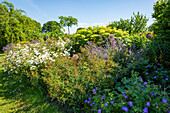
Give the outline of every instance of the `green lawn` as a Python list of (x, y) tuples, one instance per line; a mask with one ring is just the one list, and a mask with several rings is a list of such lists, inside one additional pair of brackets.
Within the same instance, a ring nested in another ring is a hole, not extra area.
[[(47, 100), (47, 97), (44, 97), (42, 91), (41, 91), (35, 87), (28, 85), (26, 86), (22, 84), (16, 84), (14, 80), (9, 78), (8, 75), (6, 75), (2, 72), (3, 68), (2, 69), (1, 65), (3, 62), (4, 61), (3, 58), (5, 55), (6, 54), (1, 52), (0, 55), (0, 113), (6, 113), (15, 112), (20, 113), (24, 112), (33, 113), (62, 113), (66, 111), (64, 110), (59, 109), (59, 107), (53, 103), (49, 101), (49, 97)], [(17, 90), (20, 89), (19, 93), (14, 92)]]

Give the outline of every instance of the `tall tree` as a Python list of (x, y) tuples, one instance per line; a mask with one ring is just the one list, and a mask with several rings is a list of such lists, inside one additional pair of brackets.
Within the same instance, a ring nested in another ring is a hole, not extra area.
[(110, 28), (116, 27), (118, 29), (122, 29), (124, 31), (129, 31), (129, 34), (133, 34), (145, 31), (146, 29), (146, 25), (149, 19), (145, 18), (147, 17), (143, 15), (138, 12), (136, 15), (134, 12), (132, 17), (131, 15), (131, 19), (127, 19), (123, 20), (125, 19), (120, 19), (120, 21), (115, 21), (111, 23), (113, 24), (110, 24), (106, 27), (112, 27)]
[(168, 0), (158, 0), (155, 4), (153, 8), (154, 10), (154, 14), (153, 12), (152, 17), (156, 19), (156, 20), (152, 26), (153, 28), (154, 33), (160, 38), (164, 38), (162, 39), (167, 41), (168, 39), (170, 42), (170, 1)]
[(78, 23), (78, 19), (71, 17), (73, 16), (63, 17), (65, 16), (61, 16), (59, 17), (60, 21), (60, 24), (64, 26), (65, 28), (67, 25), (68, 29), (68, 34), (70, 34), (70, 31), (69, 27), (72, 27), (72, 25), (77, 25)]
[(33, 20), (25, 15), (23, 14), (25, 14), (23, 10), (15, 9), (13, 4), (6, 1), (2, 1), (4, 2), (0, 3), (0, 49), (1, 51), (2, 47), (10, 43), (20, 41), (26, 40), (30, 40), (34, 38), (35, 38), (36, 33), (40, 32), (41, 30), (41, 25), (37, 21)]
[(48, 21), (48, 22), (43, 24), (42, 31), (43, 32), (45, 33), (48, 32), (56, 31), (58, 29), (59, 31), (61, 27), (59, 23), (55, 21)]

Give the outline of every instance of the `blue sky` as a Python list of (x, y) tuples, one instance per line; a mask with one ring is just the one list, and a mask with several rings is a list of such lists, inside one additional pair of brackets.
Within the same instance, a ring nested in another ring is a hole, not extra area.
[[(42, 25), (47, 22), (52, 20), (59, 21), (58, 17), (61, 16), (70, 16), (74, 17), (78, 19), (78, 26), (73, 26), (71, 29), (71, 33), (75, 32), (78, 27), (81, 27), (95, 26), (97, 25), (102, 26), (100, 25), (105, 26), (109, 24), (109, 22), (116, 21), (120, 19), (121, 18), (126, 19), (130, 19), (131, 15), (132, 16), (133, 12), (137, 13), (138, 11), (142, 14), (147, 16), (149, 19), (148, 25), (152, 24), (153, 22), (153, 18), (152, 20), (151, 16), (153, 12), (153, 8), (154, 2), (158, 1), (156, 0), (5, 0), (7, 1), (13, 4), (14, 4), (15, 8), (25, 10), (28, 16), (37, 21), (41, 23), (41, 25)], [(4, 0), (0, 0), (1, 3)], [(67, 28), (66, 31), (67, 33)]]

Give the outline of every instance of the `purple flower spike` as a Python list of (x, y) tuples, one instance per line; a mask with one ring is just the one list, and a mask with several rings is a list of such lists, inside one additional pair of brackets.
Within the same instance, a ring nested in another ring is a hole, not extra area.
[(106, 101), (105, 106), (108, 106), (108, 103)]
[(154, 79), (156, 79), (156, 76), (154, 76)]
[(147, 85), (149, 83), (145, 82), (144, 83), (143, 85)]
[(127, 102), (131, 108), (133, 105), (132, 101), (128, 101), (130, 102)]
[(85, 100), (85, 104), (86, 103), (89, 101)]
[(167, 100), (165, 99), (161, 100), (165, 103), (167, 103)]
[(104, 95), (100, 98), (102, 99), (106, 96)]
[(143, 81), (141, 76), (140, 81), (142, 82)]
[(148, 103), (145, 105), (150, 106), (150, 102), (146, 102)]
[(115, 103), (113, 102), (115, 101), (111, 101), (111, 104)]
[(169, 113), (170, 113), (168, 110), (168, 109), (165, 110)]
[(144, 113), (147, 113), (148, 112), (148, 108), (146, 107), (143, 109)]
[(127, 112), (130, 110), (126, 107), (122, 107), (122, 111), (123, 110)]

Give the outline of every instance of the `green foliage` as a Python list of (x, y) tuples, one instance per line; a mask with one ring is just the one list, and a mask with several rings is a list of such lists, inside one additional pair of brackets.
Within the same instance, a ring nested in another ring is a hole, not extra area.
[(62, 29), (59, 23), (55, 21), (48, 21), (48, 22), (43, 24), (42, 31), (44, 33), (49, 32), (53, 32), (58, 33), (62, 32), (61, 29)]
[(166, 41), (170, 41), (170, 12), (169, 14), (170, 10), (170, 1), (168, 0), (158, 0), (155, 4), (153, 8), (154, 10), (154, 14), (153, 12), (152, 17), (156, 19), (156, 21), (152, 26), (155, 34), (160, 38), (162, 38), (162, 40)]
[(134, 70), (140, 73), (140, 76), (142, 76), (142, 78), (148, 81), (150, 81), (155, 84), (162, 86), (162, 90), (163, 88), (167, 88), (168, 86), (168, 80), (166, 80), (169, 76), (170, 75), (170, 71), (168, 71), (169, 69), (168, 67), (164, 67), (163, 64), (159, 63), (155, 64), (157, 63), (149, 63), (149, 60), (141, 60), (135, 68)]
[(68, 29), (68, 34), (70, 34), (69, 26), (70, 27), (72, 27), (72, 25), (77, 25), (78, 24), (78, 20), (77, 19), (72, 17), (73, 16), (63, 17), (65, 16), (61, 16), (59, 17), (60, 21), (60, 24), (64, 26), (65, 28), (67, 25)]
[(97, 89), (95, 92), (93, 89), (93, 95), (91, 98), (90, 95), (86, 101), (85, 100), (86, 108), (87, 108), (89, 112), (97, 111), (100, 109), (102, 110), (100, 111), (105, 111), (106, 113), (115, 112), (124, 112), (123, 109), (123, 107), (127, 107), (129, 113), (130, 112), (143, 112), (144, 108), (146, 107), (148, 108), (148, 112), (155, 113), (166, 112), (168, 108), (168, 102), (163, 103), (163, 99), (169, 100), (168, 94), (164, 91), (161, 91), (159, 86), (147, 83), (149, 82), (144, 82), (141, 77), (137, 77), (137, 73), (132, 72), (132, 77), (130, 78), (125, 78), (127, 77), (122, 78), (121, 82), (117, 83), (115, 87), (114, 88), (106, 89), (97, 88)]
[(132, 17), (131, 15), (131, 19), (125, 19), (127, 20), (120, 19), (120, 21), (115, 21), (111, 23), (113, 24), (110, 24), (106, 27), (112, 27), (110, 28), (116, 27), (118, 29), (122, 29), (124, 31), (129, 31), (129, 34), (134, 34), (146, 31), (146, 27), (147, 21), (150, 19), (145, 18), (147, 17), (143, 15), (138, 12), (136, 15), (134, 12)]
[(154, 64), (160, 63), (164, 65), (165, 67), (169, 67), (170, 61), (170, 53), (169, 49), (170, 51), (170, 45), (169, 47), (170, 42), (161, 40), (162, 39), (157, 38), (153, 40), (151, 41), (153, 42), (148, 42), (146, 45), (146, 50), (145, 48), (144, 54), (146, 58), (147, 59), (148, 59), (150, 63), (156, 63)]
[(24, 11), (22, 10), (14, 9), (14, 5), (6, 1), (3, 1), (0, 5), (0, 39), (0, 49), (2, 49), (2, 47), (10, 43), (21, 41), (31, 40), (35, 38), (35, 35), (36, 33), (41, 31), (41, 25), (37, 21), (33, 20), (30, 18), (24, 15), (23, 14)]

